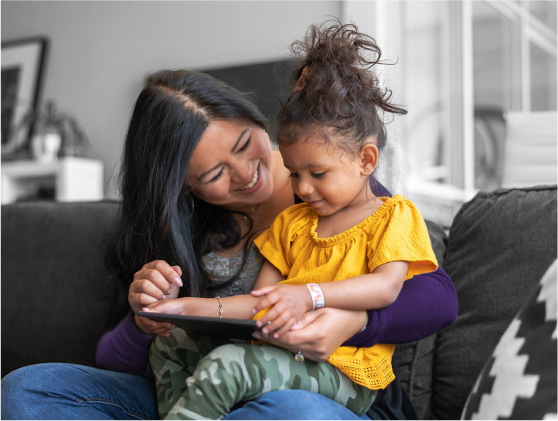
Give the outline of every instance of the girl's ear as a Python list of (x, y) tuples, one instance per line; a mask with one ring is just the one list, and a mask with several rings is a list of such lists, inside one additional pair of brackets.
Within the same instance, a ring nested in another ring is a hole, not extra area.
[(371, 143), (366, 143), (361, 149), (359, 155), (361, 167), (361, 174), (367, 176), (368, 176), (374, 171), (377, 166), (379, 153), (378, 149), (375, 145)]

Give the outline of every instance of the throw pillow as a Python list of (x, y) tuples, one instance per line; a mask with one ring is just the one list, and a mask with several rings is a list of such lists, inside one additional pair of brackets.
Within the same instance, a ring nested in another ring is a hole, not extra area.
[(495, 349), (491, 357), (485, 365), (467, 402), (462, 419), (556, 419), (557, 411), (557, 332), (556, 328), (557, 312), (557, 265), (555, 261), (507, 329)]
[(455, 283), (459, 304), (459, 313), (455, 323), (438, 333), (433, 368), (433, 377), (431, 415), (432, 419), (459, 419), (467, 399), (483, 367), (506, 329), (557, 255), (557, 216), (556, 185), (519, 189), (502, 189), (487, 193), (482, 192), (460, 209), (451, 226), (445, 259), (445, 270)]

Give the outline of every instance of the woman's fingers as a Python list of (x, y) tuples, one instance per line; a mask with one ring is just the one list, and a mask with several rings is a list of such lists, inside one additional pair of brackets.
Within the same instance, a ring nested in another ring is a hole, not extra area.
[(294, 318), (290, 318), (283, 324), (281, 328), (272, 333), (274, 338), (278, 338), (284, 334), (291, 330), (292, 326), (298, 321)]
[(285, 348), (294, 353), (301, 351), (305, 358), (319, 362), (326, 361), (329, 356), (346, 340), (353, 334), (352, 327), (348, 329), (357, 319), (360, 320), (359, 312), (352, 312), (344, 310), (327, 308), (306, 312), (301, 322), (305, 325), (302, 329), (291, 330), (276, 338), (271, 335), (261, 335), (263, 339), (275, 345)]
[(144, 332), (148, 334), (153, 334), (165, 337), (170, 336), (166, 334), (169, 330), (176, 328), (174, 324), (167, 322), (161, 322), (145, 317), (141, 316), (137, 316), (137, 320), (136, 323), (140, 329)]
[(134, 280), (143, 279), (149, 279), (162, 289), (168, 289), (165, 283), (173, 284), (179, 287), (183, 286), (182, 280), (180, 278), (182, 271), (178, 266), (171, 266), (166, 262), (162, 260), (158, 260), (147, 263), (143, 266), (141, 270), (134, 275)]
[(167, 262), (160, 260), (150, 262), (143, 266), (142, 269), (134, 274), (134, 280), (130, 286), (128, 299), (133, 311), (135, 312), (146, 306), (150, 305), (159, 300), (172, 299), (178, 297), (180, 287), (183, 283), (180, 279), (182, 272), (181, 268), (177, 266), (170, 266)]
[[(179, 277), (181, 277), (183, 273), (180, 267), (178, 266), (172, 266), (172, 269), (175, 270), (175, 271)], [(179, 284), (183, 282), (180, 279), (180, 282), (176, 285), (180, 287), (181, 286), (183, 286)]]

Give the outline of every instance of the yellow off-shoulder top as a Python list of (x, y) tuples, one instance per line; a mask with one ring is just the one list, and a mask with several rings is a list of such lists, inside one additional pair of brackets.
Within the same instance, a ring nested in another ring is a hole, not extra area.
[[(299, 285), (342, 280), (373, 272), (380, 265), (393, 261), (409, 261), (410, 266), (405, 279), (436, 270), (437, 264), (425, 223), (419, 211), (412, 202), (399, 194), (390, 198), (379, 198), (385, 203), (370, 216), (357, 225), (344, 232), (328, 238), (318, 238), (316, 232), (319, 216), (312, 207), (304, 203), (291, 206), (281, 213), (267, 230), (255, 239), (255, 243), (261, 253), (288, 278), (280, 283)], [(352, 346), (341, 346), (329, 357), (328, 362), (337, 367), (354, 382), (373, 389), (384, 389), (394, 378), (391, 361), (395, 345), (387, 344), (378, 344), (368, 348), (359, 348)], [(256, 317), (261, 317), (262, 311)]]

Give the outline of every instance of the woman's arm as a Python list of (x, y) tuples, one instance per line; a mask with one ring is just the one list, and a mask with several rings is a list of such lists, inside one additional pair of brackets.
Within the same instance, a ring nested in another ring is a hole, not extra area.
[[(347, 341), (345, 345), (353, 345), (359, 347), (370, 347), (377, 343), (385, 343), (394, 344), (410, 342), (424, 338), (452, 324), (456, 320), (458, 309), (458, 302), (454, 284), (447, 274), (439, 267), (436, 271), (429, 273), (415, 276), (405, 282), (396, 301), (388, 307), (376, 310), (368, 310), (368, 321), (367, 328)], [(372, 190), (376, 196), (391, 196), (390, 192), (371, 175), (370, 184)]]
[(366, 329), (352, 337), (344, 344), (360, 347), (370, 347), (377, 343), (387, 343), (394, 344), (410, 342), (424, 338), (452, 324), (456, 320), (458, 309), (458, 303), (454, 284), (447, 274), (439, 267), (435, 272), (414, 276), (405, 282), (396, 301), (391, 305), (382, 309), (368, 311), (368, 323)]
[(131, 311), (114, 329), (105, 333), (100, 340), (96, 352), (95, 360), (98, 367), (104, 369), (141, 375), (148, 377), (152, 375), (148, 359), (148, 352), (153, 336), (142, 332), (135, 323), (133, 314)]
[[(258, 333), (256, 337), (285, 348), (294, 353), (301, 351), (306, 358), (316, 361), (325, 361), (340, 345), (350, 345), (360, 347), (370, 347), (378, 343), (401, 343), (410, 342), (424, 338), (453, 323), (457, 315), (457, 298), (453, 283), (446, 273), (440, 267), (435, 272), (419, 275), (405, 281), (397, 299), (392, 305), (378, 310), (356, 311), (331, 308), (325, 308), (305, 313), (304, 328), (290, 331), (278, 338)], [(366, 328), (361, 331), (366, 322)]]

